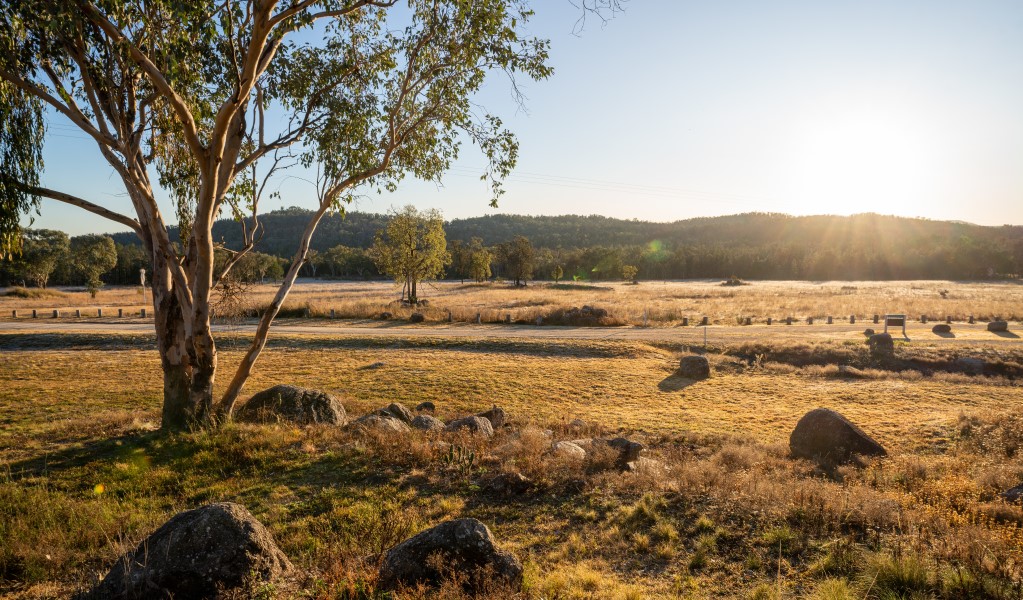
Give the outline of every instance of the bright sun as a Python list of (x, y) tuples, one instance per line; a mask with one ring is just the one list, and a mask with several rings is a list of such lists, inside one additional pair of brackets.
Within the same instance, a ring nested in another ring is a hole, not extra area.
[(792, 184), (794, 192), (793, 212), (805, 214), (850, 214), (868, 212), (914, 216), (926, 214), (929, 202), (933, 197), (933, 146), (926, 141), (932, 137), (912, 116), (873, 110), (853, 109), (808, 118), (794, 136)]

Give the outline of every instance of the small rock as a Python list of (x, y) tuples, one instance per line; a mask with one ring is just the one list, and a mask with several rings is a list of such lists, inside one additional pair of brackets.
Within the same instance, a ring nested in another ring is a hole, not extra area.
[(992, 332), (1008, 332), (1008, 322), (1003, 320), (998, 320), (996, 321), (992, 321), (987, 324), (987, 331)]
[(433, 402), (429, 401), (425, 401), (416, 406), (416, 412), (422, 412), (426, 411), (429, 412), (435, 412), (435, 406)]
[(690, 379), (704, 379), (710, 376), (710, 365), (709, 361), (706, 357), (698, 355), (682, 356), (678, 372), (680, 376)]
[(393, 318), (393, 314), (390, 312), (385, 311), (380, 313), (379, 318), (381, 320), (388, 320), (392, 318)]
[(503, 426), (506, 421), (506, 414), (504, 410), (495, 405), (489, 410), (476, 415), (485, 418), (490, 421), (493, 428), (497, 429)]
[(425, 431), (443, 431), (446, 425), (440, 420), (430, 415), (421, 414), (412, 419), (411, 424), (412, 428)]
[(656, 475), (662, 474), (666, 471), (663, 465), (660, 461), (644, 457), (640, 457), (634, 461), (626, 463), (625, 470), (629, 472)]
[(569, 460), (582, 461), (586, 459), (586, 452), (580, 445), (567, 441), (560, 441), (552, 445), (552, 454), (556, 457)]
[(410, 432), (409, 425), (398, 419), (389, 415), (374, 414), (366, 415), (356, 420), (353, 424), (369, 430), (373, 430), (383, 433), (406, 433)]
[(347, 422), (346, 411), (338, 398), (325, 392), (288, 385), (278, 385), (254, 394), (235, 414), (235, 419), (244, 422), (266, 422), (287, 421), (301, 424), (324, 423), (343, 425)]
[(1000, 494), (1001, 497), (1008, 502), (1015, 503), (1023, 502), (1023, 483)]
[(411, 424), (413, 417), (412, 413), (405, 406), (400, 403), (392, 403), (387, 406), (376, 410), (375, 413), (382, 416), (389, 416), (397, 419), (407, 424)]
[(135, 550), (121, 557), (90, 595), (98, 599), (172, 598), (220, 598), (227, 592), (243, 593), (251, 583), (279, 581), (294, 571), (294, 567), (277, 546), (268, 530), (241, 505), (230, 503), (217, 503), (178, 513), (144, 540)]
[(583, 420), (579, 419), (574, 419), (568, 424), (569, 428), (577, 430), (584, 429), (587, 425)]
[(946, 334), (951, 333), (951, 325), (947, 324), (940, 323), (932, 326), (932, 332), (936, 334)]
[(985, 361), (978, 358), (966, 357), (963, 357), (956, 359), (955, 364), (959, 366), (964, 372), (971, 374), (978, 375), (984, 373)]
[(619, 451), (620, 455), (618, 463), (623, 466), (627, 463), (639, 460), (641, 452), (646, 448), (643, 444), (626, 439), (627, 438), (619, 437), (607, 441), (608, 445)]
[(793, 456), (814, 459), (819, 459), (829, 462), (847, 462), (855, 455), (878, 456), (887, 456), (886, 450), (868, 435), (836, 411), (824, 408), (817, 408), (805, 414), (799, 421), (790, 436), (790, 448)]
[(363, 367), (362, 368), (362, 369), (367, 370), (373, 370), (381, 368), (385, 366), (385, 362), (375, 362), (370, 364)]
[(394, 547), (386, 553), (379, 572), (378, 585), (382, 590), (392, 590), (402, 586), (413, 587), (420, 585), (437, 586), (441, 584), (446, 572), (456, 573), (465, 577), (463, 585), (466, 591), (473, 594), (488, 591), (496, 584), (510, 587), (516, 591), (522, 587), (523, 567), (514, 555), (498, 548), (490, 530), (478, 520), (469, 518), (448, 521), (420, 533)]
[(519, 473), (501, 473), (487, 480), (482, 487), (486, 491), (500, 495), (520, 495), (529, 491), (533, 486), (533, 482), (528, 478)]
[(425, 316), (421, 313), (415, 312), (410, 315), (409, 320), (412, 323), (421, 323), (425, 321)]
[(450, 421), (444, 429), (449, 432), (456, 432), (462, 430), (468, 430), (470, 433), (482, 435), (485, 437), (492, 437), (494, 433), (493, 427), (491, 423), (488, 419), (478, 416), (470, 416)]
[(890, 355), (894, 354), (894, 341), (891, 335), (887, 333), (878, 333), (870, 336), (867, 341), (871, 353), (877, 355)]

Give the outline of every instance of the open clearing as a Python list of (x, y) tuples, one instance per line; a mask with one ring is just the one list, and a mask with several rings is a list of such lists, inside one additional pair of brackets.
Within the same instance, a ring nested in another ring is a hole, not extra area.
[[(448, 518), (480, 518), (527, 566), (523, 598), (778, 598), (931, 598), (1019, 598), (1023, 592), (1023, 509), (999, 499), (999, 493), (1023, 481), (1022, 343), (986, 331), (983, 325), (953, 324), (954, 337), (942, 338), (916, 322), (889, 360), (868, 354), (861, 331), (873, 324), (713, 326), (706, 329), (713, 377), (699, 382), (676, 375), (680, 355), (703, 345), (703, 327), (580, 328), (430, 323), (420, 326), (367, 320), (287, 319), (275, 331), (243, 396), (283, 382), (339, 393), (351, 419), (391, 402), (434, 402), (443, 420), (502, 406), (514, 423), (489, 440), (444, 437), (478, 453), (473, 466), (451, 464), (422, 431), (395, 438), (336, 427), (234, 424), (213, 433), (159, 434), (161, 379), (149, 321), (63, 319), (4, 319), (0, 332), (0, 594), (14, 598), (63, 598), (88, 587), (124, 552), (179, 510), (217, 501), (239, 501), (267, 526), (303, 575), (297, 590), (262, 590), (263, 597), (373, 598), (379, 554), (409, 535)], [(788, 435), (803, 413), (822, 405), (839, 411), (888, 448), (889, 458), (849, 466), (821, 467), (788, 457)], [(620, 435), (642, 442), (663, 471), (632, 473), (603, 468), (597, 459), (571, 465), (548, 454), (546, 430), (557, 440)], [(219, 325), (221, 386), (241, 356), (249, 324), (239, 321)], [(487, 486), (494, 475), (515, 472), (527, 476), (536, 486), (522, 496), (496, 493)]]
[[(447, 281), (423, 284), (420, 294), (430, 304), (416, 308), (432, 321), (447, 321), (449, 311), (454, 322), (475, 322), (478, 314), (483, 322), (500, 322), (510, 315), (512, 320), (532, 323), (558, 309), (589, 305), (607, 309), (614, 320), (620, 324), (676, 326), (686, 317), (692, 323), (706, 315), (715, 325), (736, 325), (748, 317), (755, 322), (792, 317), (799, 323), (811, 316), (820, 321), (832, 315), (839, 324), (855, 314), (860, 323), (875, 314), (904, 313), (916, 320), (925, 315), (931, 322), (949, 317), (964, 322), (971, 316), (984, 321), (997, 317), (1013, 320), (1023, 319), (1023, 286), (1016, 280), (990, 282), (916, 281), (793, 282), (756, 281), (744, 286), (723, 286), (716, 280), (644, 281), (637, 285), (614, 282), (537, 282), (520, 289), (503, 282), (478, 284)], [(325, 318), (333, 310), (339, 319), (372, 319), (385, 311), (406, 319), (413, 309), (399, 304), (400, 288), (389, 282), (336, 282), (300, 279), (289, 296), (283, 315), (309, 314)], [(124, 308), (135, 315), (144, 305), (141, 288), (103, 288), (94, 300), (83, 290), (53, 290), (39, 299), (0, 295), (0, 319), (10, 318), (12, 309), (39, 309), (45, 317), (54, 309), (68, 310), (81, 309), (86, 316), (94, 316), (97, 308)], [(266, 306), (277, 289), (269, 284), (252, 286), (243, 304), (222, 308), (222, 312), (240, 313)]]

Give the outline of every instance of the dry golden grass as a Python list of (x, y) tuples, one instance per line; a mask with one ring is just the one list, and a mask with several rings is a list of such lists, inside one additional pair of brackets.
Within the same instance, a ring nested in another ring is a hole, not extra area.
[[(470, 515), (484, 521), (526, 564), (525, 598), (770, 598), (779, 587), (788, 598), (1018, 598), (1023, 585), (1023, 510), (998, 500), (997, 493), (1023, 480), (1019, 454), (1023, 446), (1022, 388), (1005, 379), (894, 374), (879, 363), (867, 378), (840, 378), (814, 361), (823, 355), (855, 359), (859, 349), (840, 344), (773, 347), (766, 363), (750, 366), (736, 358), (747, 346), (721, 348), (713, 378), (696, 383), (674, 376), (678, 350), (636, 342), (580, 341), (379, 340), (314, 336), (275, 338), (247, 389), (248, 393), (282, 382), (340, 392), (353, 417), (395, 400), (411, 406), (431, 399), (444, 419), (502, 405), (515, 423), (490, 441), (452, 439), (478, 452), (480, 466), (469, 475), (442, 461), (427, 435), (388, 438), (335, 428), (235, 425), (220, 431), (171, 436), (155, 434), (160, 402), (158, 360), (144, 336), (68, 336), (69, 348), (0, 351), (0, 593), (24, 598), (68, 596), (177, 510), (221, 499), (243, 503), (270, 528), (286, 553), (309, 576), (299, 597), (332, 598), (374, 597), (375, 555), (409, 534), (444, 519)], [(830, 472), (787, 457), (787, 436), (802, 413), (819, 405), (838, 409), (889, 448), (890, 458)], [(547, 428), (555, 439), (624, 434), (644, 442), (665, 471), (633, 474), (597, 469), (607, 458), (595, 454), (582, 464), (560, 462), (547, 454)], [(498, 497), (480, 489), (491, 475), (506, 471), (522, 472), (540, 487), (526, 497)], [(1016, 351), (973, 345), (955, 349), (959, 354), (1018, 360)], [(227, 371), (240, 359), (240, 340), (224, 337), (220, 364)], [(899, 347), (911, 359), (936, 362), (943, 349)], [(403, 597), (460, 598), (456, 589), (431, 595), (411, 592)], [(581, 432), (568, 424), (577, 417), (589, 423)]]
[[(725, 287), (714, 281), (658, 282), (650, 281), (635, 285), (621, 283), (567, 284), (534, 283), (525, 288), (515, 288), (505, 283), (461, 284), (454, 282), (426, 283), (420, 293), (429, 303), (416, 309), (426, 313), (429, 320), (445, 320), (449, 310), (454, 321), (474, 322), (478, 314), (484, 322), (503, 321), (508, 314), (514, 321), (532, 322), (558, 309), (592, 305), (607, 309), (619, 321), (630, 324), (678, 325), (684, 316), (693, 321), (707, 315), (715, 325), (735, 325), (747, 317), (761, 323), (768, 317), (778, 320), (791, 316), (800, 321), (810, 316), (820, 320), (832, 315), (839, 323), (854, 315), (861, 321), (874, 314), (905, 313), (915, 320), (925, 314), (930, 321), (950, 317), (961, 322), (972, 316), (981, 321), (1000, 317), (1012, 320), (1023, 320), (1023, 285), (1016, 281), (996, 282), (905, 281), (855, 282), (753, 282), (747, 286)], [(375, 318), (384, 310), (404, 319), (414, 310), (397, 302), (401, 290), (389, 282), (330, 282), (313, 280), (296, 283), (286, 305), (286, 314), (328, 316), (332, 308), (338, 318)], [(85, 315), (93, 316), (97, 307), (123, 308), (134, 311), (144, 306), (140, 288), (103, 288), (95, 300), (82, 290), (67, 290), (62, 297), (33, 299), (0, 296), (0, 318), (10, 317), (12, 309), (82, 309)], [(272, 285), (253, 286), (243, 308), (253, 311), (267, 304), (277, 289)]]

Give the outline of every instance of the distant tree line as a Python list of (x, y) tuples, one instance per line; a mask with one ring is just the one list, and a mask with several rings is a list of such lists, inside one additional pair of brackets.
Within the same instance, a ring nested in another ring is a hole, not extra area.
[[(631, 280), (738, 277), (752, 279), (856, 280), (869, 279), (985, 279), (1019, 275), (1023, 270), (1023, 226), (986, 227), (963, 223), (875, 215), (798, 217), (755, 213), (723, 217), (693, 219), (671, 223), (656, 223), (591, 216), (537, 217), (498, 215), (445, 222), (442, 227), (446, 256), (437, 255), (443, 270), (432, 269), (430, 276), (479, 282), (500, 278), (519, 284), (534, 280)], [(302, 276), (343, 279), (378, 279), (396, 276), (387, 267), (377, 240), (401, 211), (386, 215), (353, 212), (324, 219), (323, 232), (302, 269)], [(262, 216), (267, 232), (256, 253), (235, 267), (239, 281), (265, 281), (280, 277), (282, 260), (293, 252), (295, 238), (308, 212), (292, 207)], [(138, 282), (138, 269), (145, 266), (144, 255), (132, 234), (114, 234), (116, 263), (101, 279), (108, 284), (132, 284)], [(217, 223), (213, 232), (227, 250), (241, 246), (238, 224), (226, 219)], [(53, 269), (48, 284), (84, 285), (85, 275), (68, 265)], [(0, 264), (0, 282), (26, 281), (30, 286), (39, 283), (26, 273)]]

